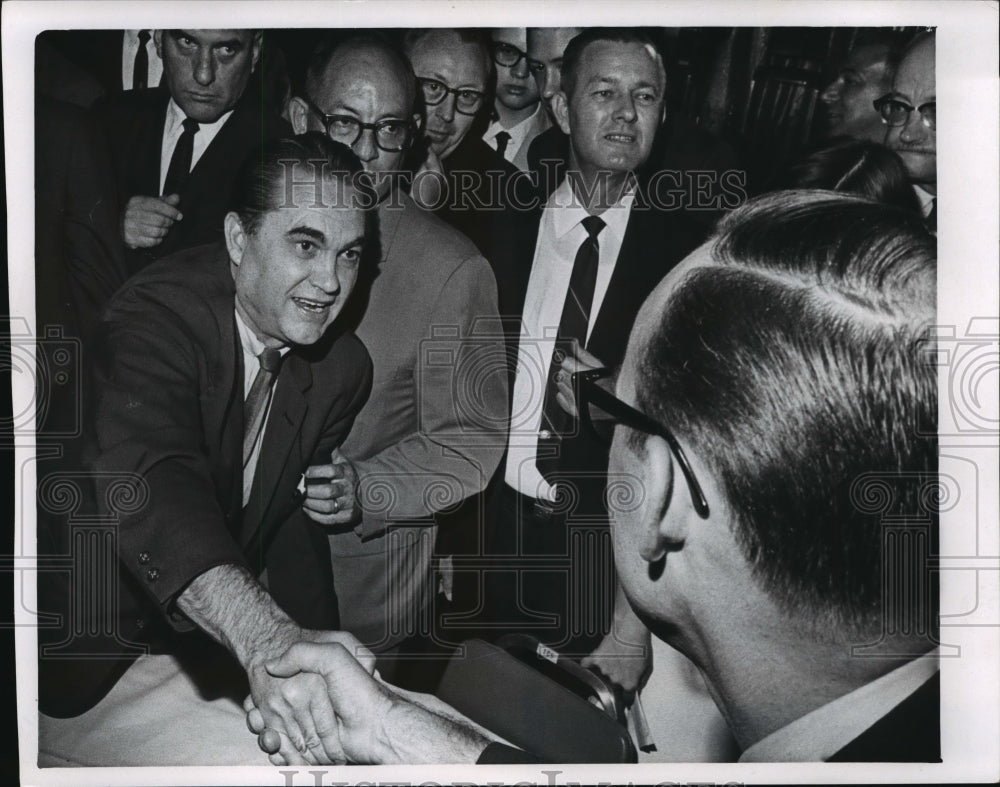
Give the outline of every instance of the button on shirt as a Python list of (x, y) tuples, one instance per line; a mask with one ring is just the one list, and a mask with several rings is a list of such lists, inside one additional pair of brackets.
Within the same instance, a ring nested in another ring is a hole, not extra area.
[[(138, 30), (125, 30), (124, 35), (122, 54), (122, 81), (123, 89), (131, 89), (133, 84), (133, 73), (136, 55), (139, 45)], [(162, 61), (155, 51), (155, 45), (151, 36), (146, 43), (148, 66), (147, 71), (148, 75), (147, 86), (152, 87), (159, 85), (162, 77)]]
[[(258, 357), (265, 347), (236, 311), (236, 323), (243, 354), (244, 380), (244, 389), (243, 396), (245, 400), (249, 393), (260, 367)], [(243, 472), (243, 490), (242, 503), (244, 508), (249, 501), (252, 485), (267, 424), (273, 402), (273, 394), (248, 462)], [(280, 348), (283, 357), (291, 348)]]
[[(161, 150), (159, 187), (162, 192), (175, 147), (183, 131), (183, 122), (186, 117), (184, 113), (171, 97), (168, 103)], [(232, 109), (215, 122), (210, 124), (200, 123), (197, 134), (194, 135), (191, 168), (193, 170), (209, 145), (232, 114)]]
[[(535, 461), (545, 392), (545, 384), (576, 255), (588, 235), (581, 222), (588, 214), (574, 197), (568, 180), (564, 179), (543, 210), (523, 311), (505, 473), (506, 483), (524, 495), (551, 501), (555, 501), (555, 491), (538, 472)], [(634, 191), (626, 194), (613, 206), (600, 215), (607, 225), (599, 237), (598, 270), (587, 333), (588, 341), (601, 308), (621, 247), (635, 195)]]

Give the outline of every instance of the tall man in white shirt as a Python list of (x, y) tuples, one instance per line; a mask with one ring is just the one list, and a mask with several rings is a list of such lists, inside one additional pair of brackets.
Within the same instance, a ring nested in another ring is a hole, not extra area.
[(533, 139), (552, 125), (546, 107), (541, 101), (537, 82), (531, 75), (527, 53), (527, 28), (498, 28), (491, 31), (493, 59), (496, 67), (497, 80), (494, 108), (497, 119), (492, 122), (483, 137), (485, 141), (506, 159), (523, 171), (528, 171), (528, 149)]
[(562, 65), (562, 89), (554, 95), (552, 105), (558, 125), (570, 138), (569, 171), (545, 206), (533, 244), (503, 287), (522, 316), (520, 335), (510, 339), (517, 347), (508, 453), (497, 495), (493, 534), (506, 571), (496, 570), (491, 582), (492, 622), (500, 630), (523, 627), (559, 649), (584, 656), (609, 632), (615, 584), (603, 492), (607, 466), (606, 449), (580, 430), (578, 422), (562, 415), (557, 401), (554, 375), (564, 354), (584, 354), (614, 368), (621, 362), (629, 330), (640, 304), (666, 272), (696, 244), (700, 237), (675, 214), (637, 207), (635, 170), (645, 162), (664, 115), (665, 74), (661, 58), (647, 37), (629, 30), (595, 29), (577, 36), (567, 48)]
[(271, 139), (291, 132), (258, 89), (247, 91), (261, 51), (261, 30), (156, 30), (152, 37), (163, 68), (162, 85), (157, 89), (129, 91), (97, 107), (112, 150), (115, 175), (122, 208), (122, 239), (128, 250), (133, 270), (169, 253), (219, 239), (234, 178), (246, 157), (262, 139)]

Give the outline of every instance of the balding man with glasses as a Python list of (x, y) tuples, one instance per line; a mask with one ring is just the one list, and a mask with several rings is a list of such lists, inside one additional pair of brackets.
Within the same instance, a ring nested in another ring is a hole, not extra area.
[(493, 59), (497, 74), (494, 107), (495, 118), (482, 138), (502, 156), (522, 171), (529, 171), (528, 154), (529, 146), (536, 137), (551, 127), (551, 121), (541, 100), (538, 85), (531, 72), (527, 52), (527, 28), (498, 28), (491, 31)]
[[(404, 159), (419, 134), (423, 117), (416, 109), (417, 81), (406, 59), (381, 37), (363, 33), (339, 42), (322, 42), (313, 53), (302, 91), (291, 100), (288, 115), (297, 130), (325, 130), (331, 139), (351, 147), (361, 160), (379, 200), (381, 259), (375, 280), (359, 282), (355, 331), (368, 348), (374, 363), (373, 390), (342, 450), (359, 481), (360, 516), (330, 536), (334, 578), (343, 626), (381, 656), (380, 670), (405, 684), (420, 678), (407, 672), (403, 656), (422, 652), (428, 642), (433, 597), (432, 562), (436, 533), (435, 514), (482, 490), (499, 463), (506, 425), (507, 390), (500, 339), (496, 338), (497, 288), (488, 264), (469, 240), (418, 205), (402, 190), (399, 176)], [(479, 334), (493, 324), (493, 336)]]
[[(415, 29), (407, 33), (403, 45), (420, 86), (426, 117), (424, 132), (428, 146), (426, 160), (414, 178), (413, 194), (418, 201), (471, 239), (492, 265), (500, 286), (500, 310), (507, 312), (505, 277), (518, 262), (517, 247), (529, 240), (525, 235), (540, 202), (529, 173), (523, 173), (482, 139), (488, 111), (487, 93), (493, 63), (490, 41), (485, 32), (474, 29)], [(431, 202), (421, 200), (423, 180), (437, 179), (443, 187)]]
[(925, 220), (930, 230), (936, 232), (937, 215), (935, 34), (930, 32), (919, 36), (906, 50), (896, 71), (892, 91), (873, 103), (888, 127), (885, 144), (899, 154), (906, 167), (920, 203)]

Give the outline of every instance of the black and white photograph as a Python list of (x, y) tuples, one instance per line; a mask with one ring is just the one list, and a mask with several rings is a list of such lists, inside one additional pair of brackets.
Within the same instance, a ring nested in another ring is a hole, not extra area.
[(2, 627), (12, 657), (10, 779), (27, 785), (625, 783), (996, 782), (1000, 777), (1000, 143), (998, 4), (981, 2), (397, 2), (21, 2), (3, 3), (3, 85), (9, 303), (3, 344), (13, 406), (2, 427), (14, 516), (2, 563), (15, 602)]

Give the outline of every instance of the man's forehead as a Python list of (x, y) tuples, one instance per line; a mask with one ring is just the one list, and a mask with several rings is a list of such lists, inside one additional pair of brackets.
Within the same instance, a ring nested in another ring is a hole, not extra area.
[(496, 42), (505, 43), (523, 48), (526, 46), (526, 38), (527, 36), (525, 28), (496, 28), (491, 31), (491, 39)]
[(252, 29), (185, 29), (168, 31), (174, 34), (183, 33), (190, 36), (196, 40), (203, 43), (217, 43), (229, 41), (238, 41), (242, 43), (248, 43), (253, 37), (256, 31)]
[(561, 58), (567, 44), (582, 31), (582, 28), (534, 28), (527, 31), (527, 45), (534, 55), (548, 59), (556, 59)]
[(864, 70), (876, 67), (886, 68), (889, 57), (889, 49), (888, 45), (870, 44), (854, 47), (844, 64), (844, 70)]
[(377, 104), (376, 111), (380, 116), (403, 117), (409, 113), (405, 78), (395, 63), (391, 62), (385, 54), (375, 49), (359, 47), (349, 51), (337, 52), (330, 58), (316, 89), (317, 95), (312, 97), (326, 111), (355, 102), (363, 95)]
[(935, 79), (935, 49), (933, 40), (928, 39), (917, 44), (907, 52), (901, 61), (897, 69), (893, 85), (894, 92), (915, 99), (922, 99), (934, 95), (936, 90)]
[(640, 81), (662, 88), (666, 81), (661, 60), (653, 45), (636, 42), (622, 42), (599, 40), (588, 44), (580, 55), (580, 66), (581, 76), (585, 82), (602, 81), (610, 81), (615, 83)]

